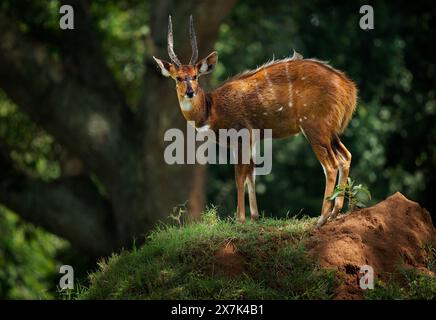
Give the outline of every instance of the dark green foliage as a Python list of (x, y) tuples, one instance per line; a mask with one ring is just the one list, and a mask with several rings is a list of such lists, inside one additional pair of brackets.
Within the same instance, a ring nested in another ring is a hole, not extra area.
[[(371, 189), (374, 203), (397, 190), (422, 204), (435, 216), (436, 208), (432, 187), (436, 184), (434, 170), (436, 166), (436, 47), (431, 26), (435, 25), (436, 13), (434, 3), (421, 1), (378, 1), (374, 4), (375, 30), (365, 32), (359, 28), (359, 7), (368, 1), (332, 1), (320, 0), (291, 2), (283, 0), (271, 2), (256, 0), (240, 0), (220, 30), (220, 38), (216, 45), (220, 59), (212, 81), (214, 85), (248, 68), (253, 68), (273, 58), (289, 56), (294, 48), (304, 55), (330, 61), (331, 65), (346, 72), (358, 85), (360, 98), (357, 111), (342, 139), (353, 155), (351, 175)], [(253, 253), (255, 226), (249, 224), (240, 229), (223, 221), (214, 223), (212, 229), (202, 224), (190, 226), (183, 230), (170, 230), (155, 233), (147, 246), (135, 252), (112, 259), (107, 269), (127, 271), (126, 275), (137, 277), (138, 283), (150, 282), (148, 289), (132, 286), (137, 279), (111, 279), (111, 272), (96, 274), (94, 282), (107, 276), (120, 292), (113, 293), (109, 287), (101, 286), (98, 292), (93, 292), (93, 287), (84, 295), (156, 298), (166, 293), (175, 298), (206, 296), (237, 298), (285, 296), (289, 298), (329, 297), (332, 276), (312, 271), (310, 262), (305, 261), (300, 247), (282, 248), (268, 266), (284, 269), (297, 265), (295, 278), (282, 278), (283, 287), (254, 259), (246, 278), (229, 279), (205, 277), (200, 271), (183, 274), (195, 259), (205, 259), (220, 241), (237, 236), (248, 240), (239, 247), (250, 257)], [(73, 257), (58, 259), (59, 250), (68, 247), (66, 243), (17, 219), (16, 215), (0, 208), (0, 298), (51, 298), (55, 289), (58, 262), (72, 261)], [(140, 89), (143, 75), (157, 71), (142, 62), (154, 52), (147, 41), (150, 31), (150, 1), (91, 1), (91, 11), (101, 38), (106, 61), (130, 104), (135, 106), (143, 93)], [(260, 208), (268, 215), (281, 216), (294, 215), (300, 212), (313, 216), (319, 215), (324, 187), (323, 173), (309, 146), (301, 135), (289, 139), (273, 142), (274, 160), (272, 175), (258, 177), (257, 191)], [(39, 127), (16, 105), (12, 103), (0, 88), (0, 141), (6, 144), (15, 163), (27, 172), (46, 181), (51, 181), (61, 175), (61, 164), (66, 152), (50, 135)], [(10, 17), (19, 17), (21, 29), (28, 35), (46, 44), (51, 55), (59, 59), (61, 31), (58, 27), (58, 0), (39, 1), (5, 0), (0, 2), (0, 10)], [(209, 166), (209, 178), (206, 184), (207, 202), (217, 204), (222, 215), (233, 215), (236, 200), (232, 166)], [(419, 285), (434, 289), (434, 283), (418, 276), (410, 276), (409, 293), (400, 292), (399, 286), (381, 285), (372, 294), (372, 298), (391, 297), (411, 298), (420, 296), (412, 292)], [(194, 248), (200, 252), (196, 257), (186, 256), (180, 265), (174, 258)], [(159, 259), (145, 263), (148, 269), (140, 268), (145, 256)], [(266, 219), (264, 223), (278, 226), (284, 222)], [(126, 262), (137, 263), (138, 270), (131, 270)], [(307, 278), (310, 291), (304, 289), (303, 277)], [(174, 270), (166, 270), (167, 261), (176, 266)], [(186, 286), (186, 292), (177, 291), (178, 285)], [(160, 271), (165, 271), (161, 280), (155, 280)], [(268, 244), (262, 244), (262, 250), (269, 250)], [(266, 239), (275, 233), (261, 234)], [(140, 271), (150, 270), (150, 276)], [(175, 233), (181, 239), (172, 239)], [(204, 251), (198, 245), (206, 244)], [(0, 167), (0, 179), (4, 173)], [(267, 278), (271, 286), (264, 284)], [(182, 244), (188, 245), (184, 252)], [(209, 52), (200, 52), (201, 57)]]
[[(428, 2), (378, 1), (373, 4), (375, 16), (375, 30), (364, 31), (359, 28), (359, 6), (369, 3), (362, 1), (345, 1), (335, 2), (315, 0), (297, 2), (275, 1), (274, 5), (264, 1), (240, 1), (226, 24), (221, 27), (221, 37), (216, 47), (220, 54), (220, 61), (215, 80), (223, 80), (234, 74), (257, 66), (273, 58), (280, 58), (291, 55), (293, 48), (308, 58), (313, 57), (329, 61), (331, 65), (347, 73), (359, 86), (359, 101), (356, 114), (341, 139), (353, 155), (351, 174), (356, 180), (368, 186), (372, 193), (374, 203), (397, 191), (420, 203), (434, 215), (436, 210), (432, 187), (435, 183), (436, 146), (436, 67), (435, 63), (436, 45), (428, 40), (431, 36), (430, 26), (436, 22), (436, 7)], [(324, 178), (321, 168), (304, 137), (298, 136), (273, 143), (273, 167), (271, 175), (258, 177), (257, 189), (259, 206), (268, 215), (283, 216), (289, 212), (296, 215), (301, 209), (308, 215), (318, 215), (321, 207), (324, 185)], [(236, 198), (227, 196), (234, 192), (233, 171), (230, 166), (210, 166), (209, 201), (217, 205), (224, 214), (233, 214)]]
[(63, 249), (67, 243), (57, 237), (47, 233), (40, 229), (23, 222), (14, 214), (0, 206), (0, 299), (51, 299), (55, 297), (54, 293), (56, 289), (57, 279), (57, 274), (60, 262), (55, 257), (57, 251)]

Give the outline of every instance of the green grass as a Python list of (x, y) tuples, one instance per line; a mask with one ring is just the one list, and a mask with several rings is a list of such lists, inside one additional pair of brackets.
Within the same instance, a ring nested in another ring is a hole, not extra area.
[[(389, 275), (388, 280), (385, 282), (379, 281), (375, 283), (374, 290), (369, 290), (365, 292), (365, 299), (384, 300), (397, 299), (406, 300), (410, 299), (429, 300), (436, 300), (436, 277), (424, 273), (418, 270), (412, 269), (405, 270), (400, 268), (395, 275)], [(424, 248), (427, 253), (427, 269), (431, 272), (436, 273), (436, 249), (430, 244), (425, 244)]]
[[(123, 252), (100, 263), (100, 270), (90, 276), (91, 286), (80, 295), (80, 299), (330, 299), (333, 295), (336, 279), (335, 272), (320, 269), (314, 262), (308, 259), (302, 243), (308, 236), (315, 220), (307, 218), (282, 220), (265, 218), (258, 223), (239, 224), (229, 220), (219, 220), (213, 209), (205, 214), (202, 222), (189, 224), (182, 227), (170, 226), (161, 227), (153, 232), (144, 246), (131, 252)], [(213, 256), (217, 249), (230, 242), (237, 246), (237, 252), (244, 260), (241, 272), (232, 276), (216, 270), (217, 258)]]
[(400, 270), (398, 275), (400, 279), (392, 280), (385, 282), (377, 281), (373, 290), (367, 290), (365, 293), (365, 299), (376, 300), (389, 300), (393, 299), (406, 300), (414, 299), (425, 300), (432, 300), (436, 299), (436, 277), (426, 275), (416, 270), (413, 269), (409, 270)]
[[(263, 218), (258, 222), (236, 223), (230, 219), (224, 220), (218, 218), (213, 208), (203, 215), (202, 222), (186, 224), (182, 226), (161, 226), (151, 233), (143, 247), (120, 253), (100, 262), (99, 271), (90, 275), (90, 287), (62, 294), (61, 299), (264, 299), (334, 299), (336, 289), (341, 281), (340, 276), (334, 271), (321, 269), (314, 260), (309, 259), (304, 244), (314, 226), (316, 219), (308, 218), (295, 218), (283, 219)], [(422, 274), (416, 270), (402, 271), (387, 282), (376, 281), (374, 290), (366, 290), (363, 294), (364, 299), (436, 299), (436, 278)], [(240, 269), (236, 274), (228, 275), (214, 252), (230, 243), (236, 245)], [(429, 248), (429, 271), (435, 264), (435, 249)]]

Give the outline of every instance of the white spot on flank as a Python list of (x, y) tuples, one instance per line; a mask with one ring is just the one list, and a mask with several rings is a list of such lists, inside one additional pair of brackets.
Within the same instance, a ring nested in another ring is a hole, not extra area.
[(306, 102), (305, 104), (304, 102), (304, 106), (307, 106)]
[(302, 118), (299, 118), (299, 121), (302, 122), (303, 121)]
[(274, 86), (269, 76), (268, 77), (268, 73), (267, 69), (264, 69), (265, 77), (266, 81), (267, 79), (268, 87), (269, 85), (271, 95), (276, 99), (276, 94), (274, 90)]
[(277, 112), (281, 112), (283, 110), (283, 106), (280, 107), (280, 108), (275, 111)]
[(305, 77), (300, 78), (303, 80), (305, 80)]
[(261, 106), (265, 106), (263, 98), (260, 92), (259, 93), (259, 89), (258, 84), (256, 79), (254, 79), (254, 83), (256, 88), (257, 98), (258, 96), (259, 102), (263, 105)]
[(285, 63), (285, 70), (287, 78), (287, 81), (290, 82), (290, 78), (289, 73), (288, 65), (289, 64)]
[(289, 103), (289, 107), (292, 107), (292, 81), (291, 83), (289, 72), (288, 65), (289, 64), (285, 63), (285, 69), (287, 80), (289, 84), (288, 89), (288, 97), (290, 102)]
[(262, 114), (266, 115), (269, 113), (265, 112)]
[(304, 119), (307, 120), (307, 118), (308, 117), (304, 116)]

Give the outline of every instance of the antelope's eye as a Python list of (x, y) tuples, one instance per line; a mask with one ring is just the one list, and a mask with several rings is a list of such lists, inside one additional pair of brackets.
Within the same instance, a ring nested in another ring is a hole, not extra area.
[(195, 75), (191, 78), (194, 80), (198, 79), (197, 78), (197, 75)]
[(177, 77), (176, 79), (177, 81), (181, 82), (184, 80), (180, 77)]

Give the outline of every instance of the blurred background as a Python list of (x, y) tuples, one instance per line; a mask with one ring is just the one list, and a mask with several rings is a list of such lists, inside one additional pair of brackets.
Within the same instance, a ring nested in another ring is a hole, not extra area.
[[(351, 178), (369, 187), (374, 203), (398, 191), (427, 208), (436, 219), (434, 190), (436, 155), (436, 46), (433, 35), (436, 16), (435, 5), (425, 1), (307, 1), (213, 0), (209, 1), (81, 0), (1, 0), (0, 5), (0, 299), (43, 299), (60, 298), (57, 289), (59, 265), (70, 264), (75, 268), (76, 280), (86, 285), (86, 275), (96, 268), (96, 261), (114, 251), (143, 243), (148, 231), (157, 224), (171, 222), (170, 215), (186, 207), (192, 217), (197, 217), (206, 205), (215, 205), (222, 216), (233, 216), (236, 204), (232, 165), (190, 166), (186, 165), (168, 166), (163, 162), (163, 133), (169, 128), (186, 126), (179, 110), (173, 83), (162, 77), (151, 59), (152, 55), (168, 60), (166, 42), (168, 14), (172, 14), (176, 53), (183, 62), (191, 56), (188, 29), (189, 15), (193, 13), (201, 59), (215, 49), (219, 52), (219, 63), (214, 73), (202, 80), (203, 87), (212, 88), (230, 76), (268, 61), (289, 56), (295, 49), (305, 57), (329, 61), (331, 65), (345, 72), (359, 86), (359, 102), (356, 114), (343, 136), (343, 141), (353, 155)], [(273, 169), (270, 175), (258, 177), (257, 192), (260, 209), (266, 216), (319, 215), (324, 187), (324, 177), (320, 166), (307, 143), (300, 135), (273, 143)], [(373, 30), (361, 30), (359, 9), (365, 3), (374, 7), (375, 24)], [(59, 9), (65, 3), (74, 7), (74, 30), (61, 30)]]

